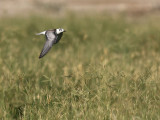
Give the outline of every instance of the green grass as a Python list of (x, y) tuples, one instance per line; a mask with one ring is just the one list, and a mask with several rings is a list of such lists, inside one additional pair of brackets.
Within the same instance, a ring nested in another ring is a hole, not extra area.
[[(7, 120), (19, 119), (28, 120), (51, 120), (55, 119), (70, 120), (72, 119), (77, 120), (122, 120), (141, 120), (160, 119), (160, 66), (159, 67), (160, 59), (160, 18), (147, 20), (143, 18), (139, 20), (134, 19), (130, 20), (121, 17), (115, 18), (111, 18), (107, 16), (91, 16), (77, 17), (74, 15), (69, 15), (66, 17), (58, 18), (45, 18), (41, 17), (21, 18), (4, 18), (0, 20), (0, 119)], [(61, 27), (67, 30), (59, 43), (53, 46), (50, 52), (42, 59), (38, 59), (41, 50), (45, 41), (43, 36), (35, 36), (35, 33), (43, 31), (47, 29), (58, 28)]]

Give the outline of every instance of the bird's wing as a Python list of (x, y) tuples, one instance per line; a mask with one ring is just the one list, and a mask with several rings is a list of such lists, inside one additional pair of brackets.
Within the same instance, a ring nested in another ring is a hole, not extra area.
[(53, 31), (47, 31), (45, 35), (46, 35), (46, 42), (40, 54), (39, 58), (41, 58), (48, 53), (48, 52), (51, 48), (54, 43), (56, 37), (55, 36), (53, 33)]
[(47, 31), (45, 34), (46, 38), (46, 40), (53, 41), (54, 41), (56, 37), (54, 31), (50, 30), (51, 31)]
[(40, 54), (39, 58), (41, 58), (48, 53), (48, 52), (51, 48), (53, 44), (53, 43), (54, 42), (50, 41), (47, 40)]
[(57, 44), (63, 35), (63, 33), (62, 33), (58, 34), (58, 35), (56, 39)]

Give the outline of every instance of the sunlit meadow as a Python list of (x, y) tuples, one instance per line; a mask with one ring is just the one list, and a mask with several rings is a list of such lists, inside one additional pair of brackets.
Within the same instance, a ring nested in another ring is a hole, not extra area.
[[(71, 14), (67, 16), (58, 18), (51, 17), (49, 18), (44, 17), (16, 18), (4, 18), (0, 20), (0, 119), (7, 120), (19, 119), (28, 120), (49, 120), (58, 119), (69, 120), (73, 119), (82, 120), (118, 120), (122, 119), (127, 120), (133, 120), (160, 119), (160, 65), (160, 18), (146, 20), (144, 17), (139, 19), (119, 17), (113, 18), (105, 15), (93, 16), (85, 16), (77, 17)], [(54, 28), (58, 28), (61, 27), (67, 31), (63, 36), (60, 42), (52, 47), (49, 53), (41, 59), (38, 58), (45, 41), (44, 36), (36, 36), (35, 33)]]

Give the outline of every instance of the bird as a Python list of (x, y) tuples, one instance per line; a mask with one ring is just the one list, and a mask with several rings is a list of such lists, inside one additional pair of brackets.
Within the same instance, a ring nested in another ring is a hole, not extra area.
[(39, 59), (43, 57), (47, 54), (54, 44), (57, 44), (59, 42), (63, 35), (63, 32), (67, 32), (62, 28), (57, 28), (59, 29), (53, 29), (44, 31), (36, 34), (37, 35), (45, 35), (46, 41), (42, 50), (40, 54)]

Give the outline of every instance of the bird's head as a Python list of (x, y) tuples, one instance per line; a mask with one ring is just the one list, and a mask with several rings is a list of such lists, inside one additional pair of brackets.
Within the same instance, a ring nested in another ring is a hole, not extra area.
[(56, 28), (56, 33), (59, 34), (67, 31), (63, 30), (65, 29), (59, 28), (57, 30)]

